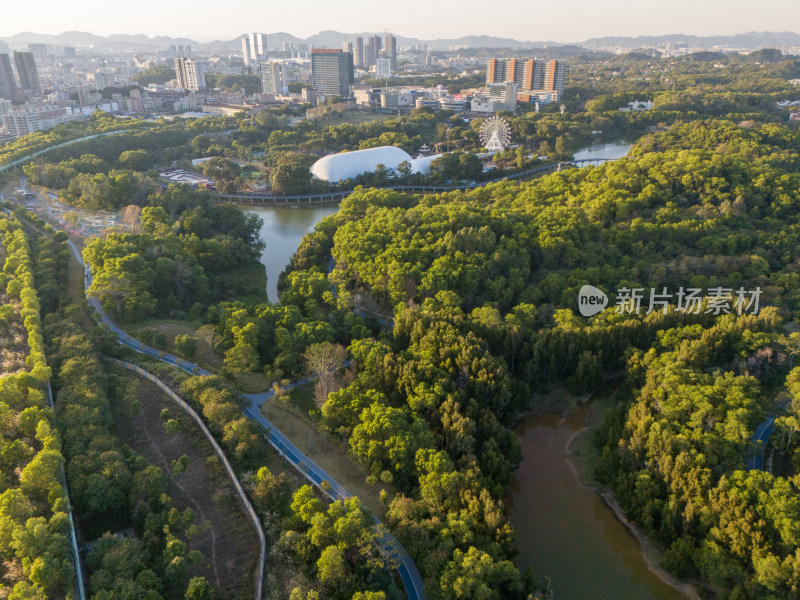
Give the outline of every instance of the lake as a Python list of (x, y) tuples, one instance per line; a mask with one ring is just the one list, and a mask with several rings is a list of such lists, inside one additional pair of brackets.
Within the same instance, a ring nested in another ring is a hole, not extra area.
[(581, 149), (575, 152), (573, 156), (574, 160), (591, 160), (599, 158), (616, 159), (626, 156), (633, 144), (625, 142), (615, 142), (609, 143), (594, 144)]
[(266, 266), (267, 280), (267, 297), (270, 302), (278, 302), (277, 281), (280, 274), (287, 266), (292, 256), (296, 251), (304, 235), (313, 231), (316, 225), (321, 219), (334, 213), (338, 210), (338, 205), (314, 205), (316, 206), (277, 207), (249, 208), (245, 210), (249, 214), (257, 214), (264, 222), (260, 235), (265, 247), (261, 254), (261, 262)]

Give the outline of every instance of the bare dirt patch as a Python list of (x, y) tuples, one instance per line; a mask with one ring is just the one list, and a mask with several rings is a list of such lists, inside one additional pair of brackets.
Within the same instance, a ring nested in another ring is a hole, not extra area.
[[(253, 574), (258, 555), (258, 539), (251, 523), (238, 504), (233, 487), (222, 469), (214, 451), (196, 424), (154, 384), (133, 374), (120, 371), (132, 383), (137, 382), (137, 397), (141, 405), (141, 411), (131, 418), (126, 415), (126, 407), (114, 404), (115, 433), (127, 444), (165, 472), (168, 478), (168, 492), (179, 509), (191, 508), (195, 512), (197, 524), (209, 523), (189, 543), (190, 547), (201, 551), (205, 560), (196, 567), (198, 575), (202, 575), (216, 588), (218, 598), (235, 600), (253, 598)], [(171, 434), (166, 432), (160, 418), (161, 411), (165, 408), (182, 423), (182, 431)], [(190, 458), (187, 470), (177, 478), (172, 475), (170, 463), (184, 454)]]

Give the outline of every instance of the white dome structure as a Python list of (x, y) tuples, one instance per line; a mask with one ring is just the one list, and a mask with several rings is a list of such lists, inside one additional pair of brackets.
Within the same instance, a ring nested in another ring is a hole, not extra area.
[[(312, 176), (318, 179), (329, 182), (337, 182), (348, 179), (352, 179), (361, 174), (374, 172), (380, 163), (388, 169), (395, 170), (404, 161), (411, 163), (413, 172), (419, 171), (414, 165), (415, 161), (410, 155), (400, 148), (392, 146), (382, 146), (374, 148), (330, 155), (324, 157), (315, 162), (310, 169)], [(421, 168), (419, 172), (425, 172)]]
[(431, 170), (430, 166), (431, 162), (441, 157), (441, 154), (433, 154), (435, 155), (421, 156), (410, 161), (411, 163), (411, 173), (420, 173), (423, 175), (427, 175), (431, 174)]

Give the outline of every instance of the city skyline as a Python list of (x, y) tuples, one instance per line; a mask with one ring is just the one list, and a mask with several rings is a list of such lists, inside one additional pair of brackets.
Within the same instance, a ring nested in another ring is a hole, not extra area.
[[(254, 29), (289, 33), (303, 39), (324, 30), (350, 32), (393, 31), (397, 36), (425, 39), (447, 39), (479, 35), (513, 38), (520, 41), (580, 42), (594, 37), (625, 36), (692, 35), (703, 36), (732, 35), (755, 31), (800, 31), (800, 9), (790, 0), (764, 0), (757, 11), (740, 1), (711, 0), (701, 4), (687, 0), (675, 0), (668, 10), (654, 17), (652, 7), (623, 0), (611, 0), (603, 5), (585, 0), (566, 0), (555, 6), (534, 6), (522, 0), (509, 0), (503, 7), (503, 14), (513, 12), (520, 17), (512, 20), (473, 18), (465, 4), (461, 13), (455, 15), (449, 5), (411, 2), (403, 13), (379, 14), (364, 0), (349, 2), (347, 12), (322, 0), (308, 0), (301, 11), (284, 13), (277, 23), (268, 6), (254, 6), (243, 0), (232, 0), (223, 15), (210, 0), (200, 0), (193, 5), (195, 10), (188, 12), (182, 7), (142, 0), (137, 11), (129, 13), (123, 20), (105, 10), (98, 0), (85, 0), (78, 2), (82, 10), (64, 11), (62, 3), (51, 0), (42, 0), (34, 20), (21, 4), (15, 3), (6, 8), (0, 38), (10, 37), (22, 32), (56, 35), (69, 31), (83, 31), (101, 36), (144, 33), (149, 36), (186, 37), (202, 43), (217, 40), (230, 40)], [(686, 13), (694, 15), (692, 19), (686, 20)]]

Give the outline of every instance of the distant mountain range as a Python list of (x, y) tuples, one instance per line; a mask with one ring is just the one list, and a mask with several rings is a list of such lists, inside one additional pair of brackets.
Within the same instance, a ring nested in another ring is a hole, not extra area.
[(668, 43), (685, 43), (689, 46), (710, 49), (716, 46), (723, 47), (744, 48), (750, 50), (754, 50), (766, 47), (787, 46), (800, 46), (800, 34), (789, 32), (751, 32), (726, 36), (707, 36), (703, 37), (688, 35), (643, 36), (635, 37), (608, 37), (592, 38), (578, 44), (588, 49), (609, 48), (619, 47), (632, 49), (657, 46)]
[[(658, 36), (622, 37), (608, 37), (592, 38), (580, 43), (567, 44), (550, 41), (521, 41), (513, 39), (488, 36), (464, 36), (459, 38), (425, 40), (397, 35), (398, 46), (425, 44), (432, 50), (448, 50), (458, 48), (509, 48), (514, 49), (539, 48), (572, 45), (591, 50), (603, 48), (622, 48), (633, 49), (670, 43), (685, 43), (692, 47), (711, 48), (716, 46), (741, 48), (751, 50), (765, 47), (784, 46), (800, 46), (800, 34), (789, 32), (751, 32), (728, 36), (711, 36), (703, 37), (679, 34)], [(165, 50), (171, 45), (191, 45), (195, 51), (221, 53), (241, 50), (241, 36), (230, 40), (220, 40), (204, 43), (187, 38), (173, 38), (165, 36), (151, 37), (141, 34), (137, 35), (117, 34), (105, 37), (84, 32), (70, 31), (57, 35), (40, 34), (29, 32), (20, 33), (2, 40), (17, 48), (23, 48), (32, 42), (58, 46), (92, 47), (99, 50), (141, 51)], [(280, 49), (283, 43), (298, 45), (305, 44), (311, 47), (341, 47), (342, 43), (354, 41), (357, 36), (366, 38), (372, 35), (383, 35), (383, 33), (344, 33), (327, 29), (305, 39), (283, 32), (267, 34), (269, 49)]]

